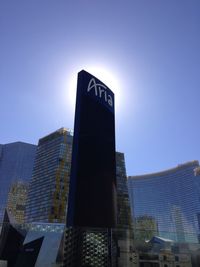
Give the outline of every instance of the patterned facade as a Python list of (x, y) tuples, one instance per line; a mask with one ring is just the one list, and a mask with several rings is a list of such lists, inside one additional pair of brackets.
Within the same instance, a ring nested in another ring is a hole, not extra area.
[(64, 267), (90, 266), (101, 267), (105, 266), (106, 267), (116, 267), (117, 262), (116, 260), (117, 250), (116, 245), (112, 238), (112, 234), (111, 230), (102, 228), (98, 229), (99, 228), (69, 228), (66, 230), (65, 247), (65, 254)]
[(0, 145), (0, 223), (2, 222), (6, 205), (7, 203), (8, 193), (13, 182), (19, 181), (20, 180), (25, 182), (29, 182), (31, 178), (34, 162), (36, 150), (36, 146), (31, 144), (21, 142), (9, 143), (11, 144)]
[[(148, 235), (151, 230), (154, 236), (155, 232), (164, 238), (168, 238), (180, 242), (192, 242), (196, 243), (199, 241), (200, 225), (199, 215), (200, 213), (200, 184), (199, 161), (192, 161), (187, 163), (176, 166), (178, 167), (161, 172), (138, 176), (132, 176), (128, 177), (128, 184), (132, 213), (136, 227), (138, 226), (138, 222), (142, 223), (142, 217), (143, 219), (143, 226), (146, 224)], [(137, 234), (140, 232), (141, 228), (135, 229)], [(146, 240), (152, 237), (146, 236)], [(145, 238), (143, 230), (142, 232), (144, 238)]]
[(116, 166), (117, 200), (117, 228), (93, 228), (89, 227), (81, 228), (69, 228), (66, 230), (65, 243), (65, 259), (64, 266), (68, 267), (85, 266), (91, 266), (100, 267), (104, 266), (108, 267), (114, 266), (112, 267), (132, 266), (129, 259), (130, 253), (129, 251), (133, 241), (131, 215), (129, 198), (128, 193), (127, 180), (125, 164), (124, 154), (116, 151)]
[(29, 189), (27, 201), (26, 216), (26, 222), (34, 222), (65, 223), (66, 219), (66, 208), (68, 197), (69, 179), (71, 163), (72, 135), (70, 131), (62, 128), (40, 139), (38, 145), (33, 173)]

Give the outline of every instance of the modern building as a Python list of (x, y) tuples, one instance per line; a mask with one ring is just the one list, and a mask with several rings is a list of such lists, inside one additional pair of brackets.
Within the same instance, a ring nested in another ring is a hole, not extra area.
[(132, 267), (132, 261), (130, 261), (131, 255), (130, 249), (133, 245), (133, 228), (132, 230), (133, 225), (131, 215), (130, 201), (129, 201), (127, 181), (125, 162), (125, 158), (123, 153), (116, 152), (116, 181), (117, 187), (116, 185), (117, 193), (117, 227), (112, 230), (112, 235), (114, 240), (116, 241), (118, 253), (117, 254), (117, 266), (120, 267), (126, 266), (128, 267)]
[(28, 188), (28, 183), (26, 182), (20, 181), (16, 181), (12, 183), (8, 194), (7, 205), (7, 211), (12, 215), (15, 220), (17, 224), (23, 224), (25, 221), (25, 212), (27, 196)]
[(132, 230), (132, 225), (130, 205), (128, 194), (127, 180), (125, 162), (124, 154), (120, 152), (116, 152), (116, 176), (117, 208), (117, 227), (112, 229), (104, 228), (93, 228), (89, 227), (81, 228), (69, 228), (66, 230), (65, 247), (65, 261), (64, 266), (100, 266), (117, 266), (121, 267), (126, 266), (131, 266), (130, 255), (130, 247), (133, 241)]
[[(132, 216), (135, 222), (135, 230), (137, 234), (136, 236), (141, 236), (137, 233), (141, 231), (141, 225), (148, 227), (145, 232), (149, 232), (145, 239), (150, 239), (149, 233), (152, 232), (152, 236), (155, 235), (155, 230), (159, 236), (164, 238), (168, 238), (178, 242), (199, 242), (200, 224), (200, 184), (199, 161), (192, 161), (168, 170), (156, 173), (128, 177), (128, 184), (131, 206)], [(137, 228), (139, 222), (140, 227)], [(144, 228), (143, 232), (140, 234), (144, 234)]]
[(7, 203), (8, 193), (13, 182), (20, 180), (25, 182), (29, 182), (31, 178), (33, 167), (35, 156), (36, 149), (36, 145), (20, 142), (15, 142), (7, 144), (0, 145), (0, 223), (2, 222), (6, 205)]
[(172, 240), (163, 238), (157, 236), (153, 236), (151, 240), (146, 243), (146, 248), (149, 248), (145, 250), (140, 249), (139, 251), (135, 251), (136, 266), (145, 267), (195, 267), (200, 265), (192, 264), (192, 257), (191, 259), (192, 254), (190, 250), (185, 245), (183, 249), (180, 244), (181, 243), (176, 243)]
[(63, 266), (66, 267), (91, 266), (100, 267), (105, 266), (107, 267), (116, 266), (116, 250), (117, 252), (116, 244), (113, 239), (111, 230), (107, 228), (82, 228), (78, 227), (76, 228), (67, 228), (65, 238), (65, 245), (64, 262)]
[(18, 255), (15, 267), (48, 267), (52, 266), (58, 267), (62, 266), (63, 258), (63, 247), (62, 249), (65, 224), (53, 223), (32, 223), (29, 228), (20, 251)]
[(132, 226), (131, 210), (130, 206), (130, 202), (128, 192), (127, 180), (125, 162), (124, 153), (118, 152), (116, 152), (116, 181), (117, 187), (116, 185), (117, 191), (117, 228), (126, 229), (130, 229)]
[(69, 179), (71, 163), (72, 135), (70, 131), (64, 128), (62, 128), (40, 139), (38, 144), (32, 178), (30, 183), (27, 200), (26, 215), (26, 222), (62, 223), (66, 223), (66, 208), (68, 197)]
[(3, 266), (14, 267), (21, 249), (24, 240), (26, 235), (26, 229), (24, 229), (18, 224), (16, 225), (15, 221), (11, 218), (7, 212), (6, 208), (5, 210), (2, 228), (0, 235), (0, 266)]

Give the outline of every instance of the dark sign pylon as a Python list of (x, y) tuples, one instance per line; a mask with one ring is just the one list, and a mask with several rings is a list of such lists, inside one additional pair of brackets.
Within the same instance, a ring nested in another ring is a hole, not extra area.
[(107, 86), (95, 77), (85, 71), (78, 72), (78, 79), (76, 105), (72, 159), (67, 218), (67, 226), (78, 227), (85, 227), (110, 228), (116, 226), (116, 170), (115, 147), (115, 127), (114, 104), (114, 94)]
[(65, 246), (64, 267), (93, 266), (103, 266), (107, 267), (116, 266), (114, 258), (116, 259), (116, 253), (112, 253), (117, 249), (113, 250), (112, 239), (112, 232), (111, 228), (115, 227), (117, 218), (116, 213), (116, 169), (115, 146), (115, 129), (114, 106), (114, 94), (108, 87), (95, 77), (85, 71), (80, 71), (78, 75), (76, 106), (73, 143), (71, 173), (69, 190), (69, 194), (67, 218), (67, 226), (65, 240)]

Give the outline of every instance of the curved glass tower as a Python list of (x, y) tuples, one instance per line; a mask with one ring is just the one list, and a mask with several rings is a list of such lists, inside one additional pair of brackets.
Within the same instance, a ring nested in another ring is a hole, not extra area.
[(200, 180), (199, 161), (192, 161), (187, 163), (179, 165), (176, 167), (162, 172), (136, 176), (132, 176), (128, 177), (128, 184), (132, 213), (135, 223), (136, 237), (141, 238), (141, 236), (146, 239), (150, 238), (154, 235), (158, 235), (162, 237), (171, 239), (180, 242), (200, 242)]

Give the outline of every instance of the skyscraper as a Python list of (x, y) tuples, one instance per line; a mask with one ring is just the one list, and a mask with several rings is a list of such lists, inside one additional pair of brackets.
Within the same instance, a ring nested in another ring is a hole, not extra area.
[(68, 198), (69, 176), (70, 175), (71, 159), (72, 135), (70, 131), (64, 128), (62, 128), (40, 139), (38, 144), (32, 178), (30, 183), (27, 201), (26, 216), (26, 222), (37, 222), (62, 223), (66, 221), (66, 207)]
[(36, 149), (36, 145), (20, 142), (15, 142), (7, 144), (3, 145), (0, 145), (0, 222), (2, 222), (7, 201), (9, 191), (12, 183), (19, 180), (29, 182), (32, 174), (33, 167), (35, 156)]
[(125, 229), (129, 229), (132, 225), (131, 213), (129, 196), (128, 195), (128, 191), (127, 180), (125, 163), (124, 154), (119, 152), (116, 152), (116, 172), (117, 192), (117, 228)]
[(133, 234), (131, 213), (129, 196), (128, 195), (128, 191), (126, 171), (124, 154), (116, 151), (116, 167), (117, 201), (117, 225), (116, 229), (113, 229), (112, 234), (113, 238), (116, 243), (118, 252), (117, 261), (118, 267), (127, 266), (127, 267), (132, 266), (130, 261), (131, 255), (130, 248), (133, 247)]
[(181, 242), (198, 242), (198, 239), (200, 231), (199, 223), (200, 205), (200, 180), (199, 165), (198, 161), (192, 161), (187, 163), (179, 165), (176, 167), (162, 172), (136, 176), (132, 176), (128, 177), (128, 185), (132, 211), (132, 215), (134, 218), (137, 226), (139, 220), (141, 223), (141, 218), (151, 218), (152, 223), (154, 220), (155, 230), (152, 232), (158, 231), (159, 236)]

